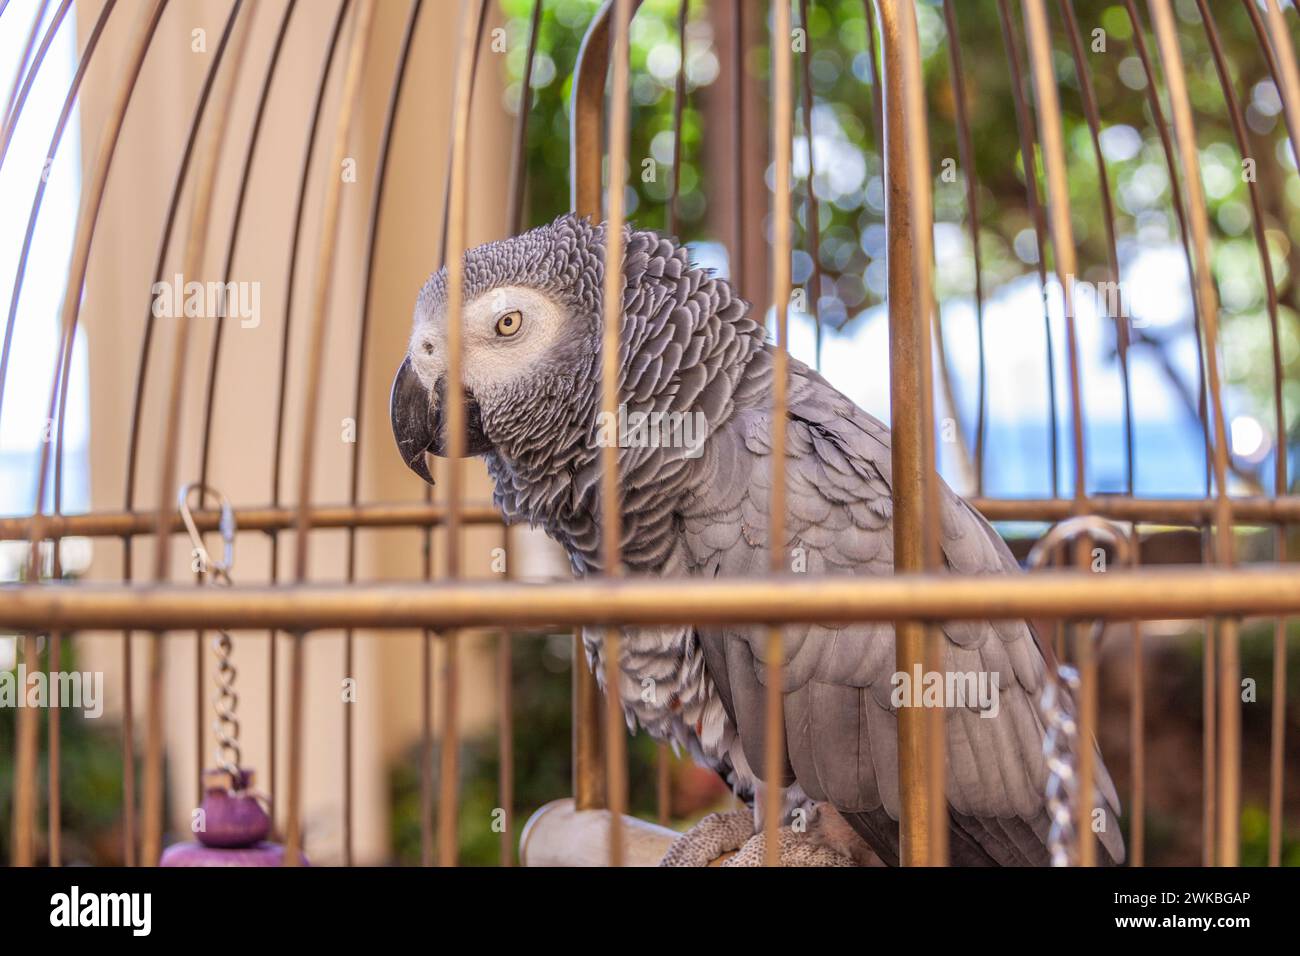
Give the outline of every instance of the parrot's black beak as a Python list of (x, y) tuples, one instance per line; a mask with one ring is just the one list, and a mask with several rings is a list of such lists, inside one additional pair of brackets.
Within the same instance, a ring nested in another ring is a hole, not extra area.
[(430, 394), (413, 371), (409, 355), (400, 365), (393, 382), (390, 397), (390, 415), (393, 432), (400, 453), (406, 465), (430, 485), (435, 484), (426, 460), (426, 452), (432, 449), (435, 441), (435, 423)]
[[(397, 446), (406, 465), (430, 485), (434, 484), (426, 459), (426, 452), (446, 457), (447, 450), (444, 432), (445, 380), (440, 378), (436, 384), (433, 396), (422, 384), (412, 367), (409, 355), (401, 364), (394, 379), (390, 396), (390, 417)], [(465, 428), (464, 455), (483, 455), (492, 448), (483, 430), (480, 407), (474, 396), (466, 390), (463, 400)]]

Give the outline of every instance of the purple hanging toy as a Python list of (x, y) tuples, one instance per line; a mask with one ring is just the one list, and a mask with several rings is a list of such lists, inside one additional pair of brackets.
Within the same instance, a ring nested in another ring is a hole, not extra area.
[[(205, 794), (192, 822), (197, 842), (176, 843), (163, 850), (160, 867), (280, 866), (285, 862), (285, 846), (268, 840), (272, 827), (266, 796), (252, 790), (253, 770), (240, 766), (239, 725), (236, 715), (238, 699), (234, 686), (236, 671), (232, 661), (232, 639), (226, 631), (219, 631), (213, 645), (217, 658), (217, 684), (215, 732), (219, 766), (204, 773)], [(191, 484), (180, 490), (179, 509), (194, 546), (197, 569), (221, 584), (229, 586), (235, 530), (233, 510), (227, 497), (217, 494), (221, 504), (219, 528), (223, 541), (223, 560), (215, 563), (205, 548), (189, 507), (192, 492), (207, 493), (211, 490), (200, 484)], [(298, 865), (309, 865), (306, 857), (300, 853)]]

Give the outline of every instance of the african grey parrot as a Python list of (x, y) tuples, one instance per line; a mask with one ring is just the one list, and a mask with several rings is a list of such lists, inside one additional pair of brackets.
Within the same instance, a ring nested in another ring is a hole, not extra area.
[[(686, 248), (652, 231), (625, 229), (619, 397), (631, 422), (637, 412), (676, 412), (704, 426), (694, 442), (622, 441), (623, 557), (627, 573), (672, 578), (741, 576), (766, 572), (771, 451), (769, 432), (773, 355), (761, 325), (726, 281), (691, 263)], [(469, 454), (483, 456), (495, 485), (494, 502), (508, 521), (537, 525), (565, 548), (577, 576), (601, 572), (599, 385), (605, 227), (567, 214), (547, 226), (470, 250), (464, 256), (463, 364)], [(893, 629), (888, 623), (788, 626), (785, 641), (785, 812), (822, 822), (807, 831), (840, 855), (862, 860), (862, 840), (884, 863), (897, 864), (899, 806)], [(999, 695), (994, 716), (973, 705), (949, 708), (946, 720), (950, 856), (953, 864), (1040, 865), (1048, 863), (1044, 728), (1035, 704), (1048, 676), (1044, 647), (1024, 621), (947, 623), (946, 671), (996, 674)], [(721, 773), (742, 798), (761, 808), (765, 633), (759, 627), (624, 627), (620, 693), (630, 725), (688, 749), (697, 760)], [(801, 556), (808, 574), (892, 574), (890, 431), (807, 366), (790, 360), (787, 439), (788, 511), (784, 547)], [(392, 385), (391, 412), (395, 436), (405, 463), (430, 482), (425, 453), (444, 454), (446, 270), (433, 274), (418, 295), (409, 349)], [(1019, 572), (1014, 557), (986, 520), (944, 485), (942, 489), (942, 548), (948, 566), (962, 574)], [(1116, 790), (1098, 759), (1098, 836), (1112, 861), (1123, 860)], [(583, 636), (590, 660), (603, 683), (601, 633), (589, 629)], [(742, 838), (762, 824), (750, 818)]]

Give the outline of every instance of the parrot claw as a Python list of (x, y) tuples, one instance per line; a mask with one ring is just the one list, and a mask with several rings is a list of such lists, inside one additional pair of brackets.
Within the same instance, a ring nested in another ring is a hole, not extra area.
[[(855, 867), (860, 865), (848, 856), (839, 853), (827, 846), (814, 842), (804, 833), (797, 833), (788, 827), (780, 827), (778, 833), (780, 867)], [(754, 834), (735, 854), (720, 865), (727, 867), (760, 867), (765, 865), (766, 835), (761, 831)]]
[(708, 814), (674, 841), (658, 865), (662, 867), (706, 867), (723, 854), (735, 852), (754, 836), (752, 812), (746, 807), (735, 811)]
[[(708, 814), (675, 840), (659, 863), (660, 867), (708, 867), (722, 857), (727, 856), (720, 865), (730, 867), (758, 867), (764, 865), (766, 840), (763, 831), (755, 832), (753, 814), (747, 807), (736, 811)], [(852, 858), (816, 840), (809, 833), (795, 832), (791, 827), (780, 827), (779, 832), (780, 865), (791, 867), (851, 867), (861, 865)]]

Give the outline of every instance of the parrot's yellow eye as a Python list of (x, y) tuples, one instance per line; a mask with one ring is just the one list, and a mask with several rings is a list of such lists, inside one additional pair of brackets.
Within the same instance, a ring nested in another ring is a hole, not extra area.
[(498, 335), (505, 336), (513, 336), (518, 332), (522, 325), (522, 315), (519, 311), (515, 310), (504, 313), (498, 318), (496, 324), (496, 331)]

